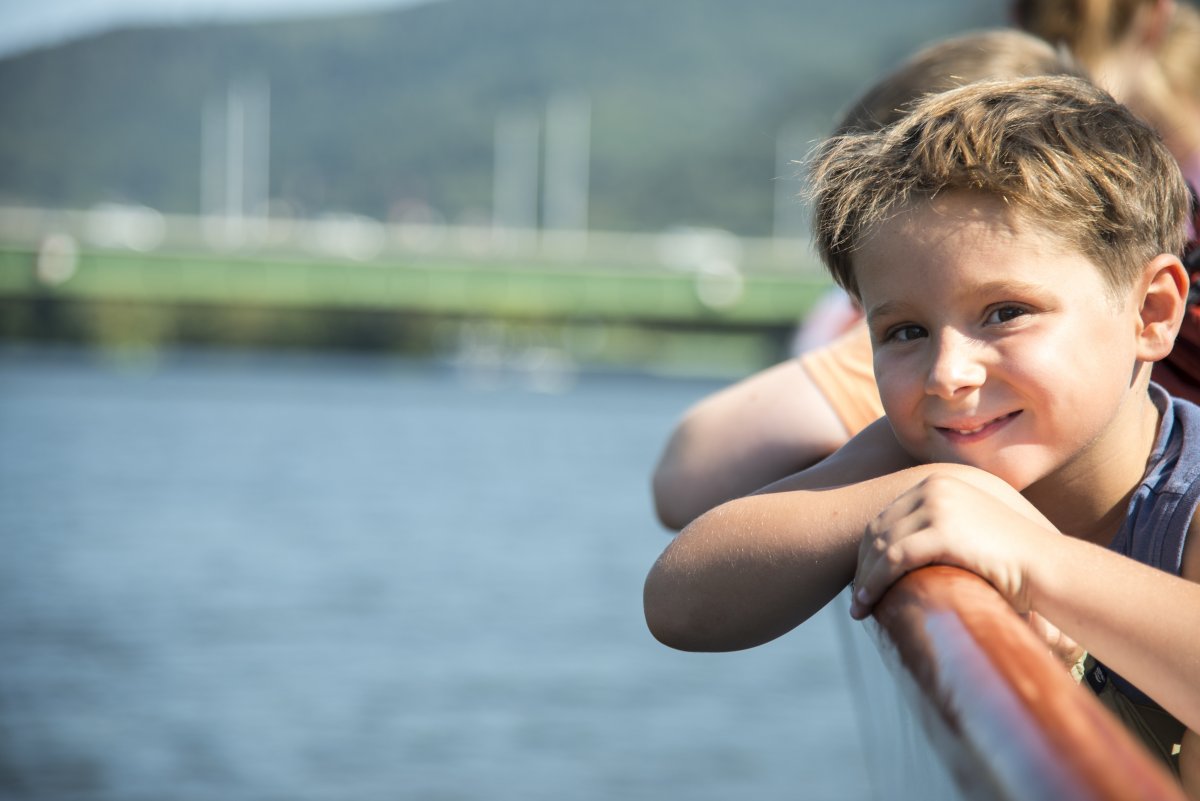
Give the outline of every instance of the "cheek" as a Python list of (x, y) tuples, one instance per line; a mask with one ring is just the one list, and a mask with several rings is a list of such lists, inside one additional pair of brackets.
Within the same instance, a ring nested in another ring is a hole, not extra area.
[(1057, 338), (1046, 337), (1029, 340), (1008, 346), (1003, 345), (997, 349), (996, 360), (991, 371), (993, 375), (998, 374), (1003, 375), (1008, 383), (1032, 387), (1061, 383), (1065, 371), (1071, 372), (1081, 364), (1064, 364), (1062, 357), (1066, 343)]
[(1124, 369), (1127, 362), (1132, 370), (1132, 356), (1128, 351), (1128, 342), (1114, 337), (1111, 329), (1077, 325), (1062, 327), (1043, 336), (1017, 340), (1010, 346), (1002, 345), (997, 350), (997, 363), (992, 372), (994, 378), (1002, 374), (1005, 383), (1017, 388), (1021, 394), (1035, 395), (1052, 404), (1067, 405), (1084, 402), (1098, 395), (1105, 395), (1105, 388), (1127, 382), (1132, 374)]
[(1132, 366), (1134, 354), (1131, 348), (1132, 338), (1119, 335), (1120, 331), (1115, 324), (1102, 325), (1077, 324), (1065, 325), (1054, 332), (1052, 336), (1044, 337), (1022, 357), (1025, 361), (1040, 372), (1082, 374), (1088, 379), (1085, 384), (1095, 384), (1104, 380), (1105, 374), (1112, 374), (1116, 366), (1128, 363)]
[(874, 363), (875, 376), (882, 403), (889, 416), (899, 418), (922, 397), (924, 384), (923, 375), (912, 359), (908, 360), (884, 357), (876, 359)]

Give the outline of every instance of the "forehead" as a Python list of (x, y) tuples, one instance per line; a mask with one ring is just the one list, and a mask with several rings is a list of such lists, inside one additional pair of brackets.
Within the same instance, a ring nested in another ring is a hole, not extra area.
[(904, 289), (943, 287), (948, 284), (965, 287), (973, 283), (1018, 280), (1023, 282), (1077, 280), (1076, 269), (1086, 268), (1089, 279), (1102, 280), (1099, 269), (1070, 246), (1065, 239), (993, 195), (958, 191), (909, 202), (886, 220), (866, 232), (853, 258), (855, 276), (864, 304), (872, 295)]
[(863, 251), (882, 245), (891, 239), (902, 238), (909, 244), (925, 250), (936, 250), (953, 238), (957, 244), (987, 243), (1004, 247), (1020, 249), (1052, 247), (1057, 250), (1065, 250), (1066, 243), (1047, 226), (1034, 223), (1015, 206), (994, 195), (960, 190), (940, 193), (932, 198), (918, 198), (904, 203), (888, 218), (865, 232), (862, 243)]

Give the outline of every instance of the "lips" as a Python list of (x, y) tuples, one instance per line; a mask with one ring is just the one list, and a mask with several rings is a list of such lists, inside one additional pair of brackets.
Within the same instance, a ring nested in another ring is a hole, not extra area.
[(1001, 416), (980, 421), (968, 420), (955, 422), (948, 426), (935, 426), (936, 430), (945, 436), (957, 442), (968, 442), (982, 439), (996, 432), (1005, 426), (1020, 414), (1020, 409)]

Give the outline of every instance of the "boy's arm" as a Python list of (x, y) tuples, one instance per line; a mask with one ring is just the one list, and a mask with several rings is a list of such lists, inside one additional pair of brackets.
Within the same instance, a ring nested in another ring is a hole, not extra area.
[[(916, 466), (898, 444), (885, 419), (872, 424), (831, 457), (812, 468), (766, 488), (754, 495), (729, 502), (695, 520), (665, 550), (647, 576), (644, 599), (648, 627), (662, 643), (685, 650), (713, 651), (742, 649), (766, 642), (794, 628), (825, 605), (852, 579), (860, 539), (867, 523), (895, 498), (938, 466)], [(986, 483), (1000, 480), (971, 468), (942, 465), (945, 470), (969, 474)]]
[(1193, 731), (1200, 730), (1200, 592), (1200, 521), (1192, 520), (1181, 579), (1080, 539), (1061, 535), (1012, 489), (983, 492), (939, 471), (901, 496), (868, 527), (861, 544), (852, 613), (863, 618), (891, 583), (909, 571), (930, 563), (957, 565), (982, 575), (1007, 597), (1018, 612), (1035, 611), (1150, 696)]
[(719, 503), (748, 493), (809, 466), (832, 453), (849, 438), (846, 429), (823, 394), (817, 388), (796, 358), (760, 372), (703, 399), (688, 410), (672, 433), (653, 473), (653, 492), (656, 511), (663, 525), (676, 531)]
[(1056, 538), (1055, 544), (1039, 557), (1031, 576), (1031, 603), (1103, 662), (1148, 694), (1193, 732), (1200, 730), (1200, 599), (1200, 516), (1195, 516), (1190, 525), (1181, 578), (1150, 567), (1095, 545), (1068, 537)]

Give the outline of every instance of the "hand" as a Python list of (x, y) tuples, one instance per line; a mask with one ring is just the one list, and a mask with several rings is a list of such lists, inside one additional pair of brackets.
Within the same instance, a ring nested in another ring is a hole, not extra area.
[(970, 570), (990, 582), (1020, 614), (1030, 611), (1026, 573), (1027, 560), (1033, 557), (1039, 538), (1058, 533), (1032, 505), (1002, 480), (979, 471), (949, 471), (930, 475), (898, 497), (866, 527), (860, 546), (850, 614), (857, 619), (865, 618), (889, 586), (905, 574), (928, 564), (946, 564)]

